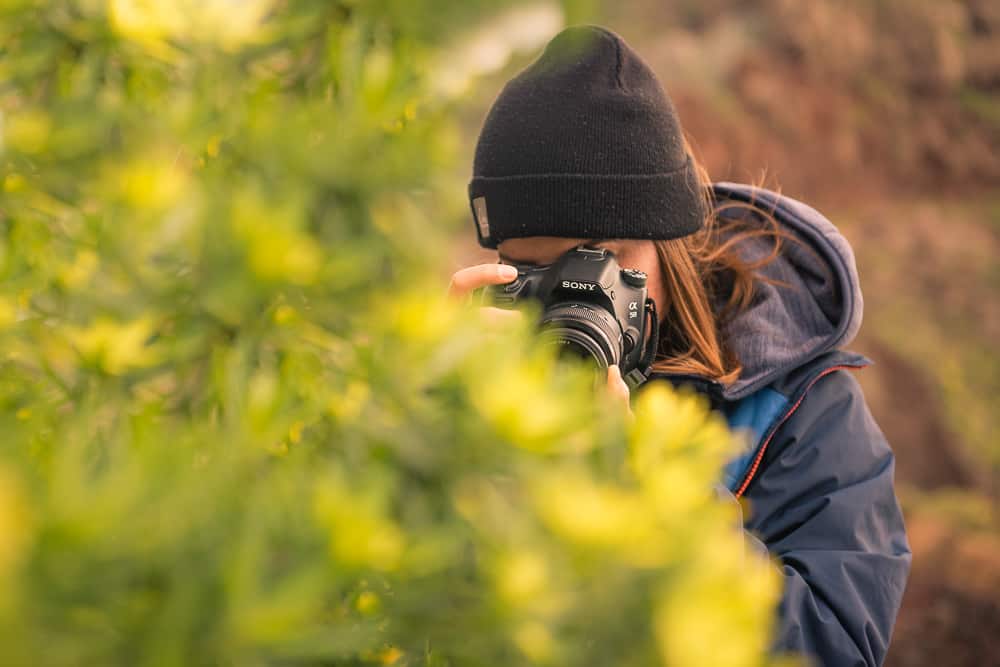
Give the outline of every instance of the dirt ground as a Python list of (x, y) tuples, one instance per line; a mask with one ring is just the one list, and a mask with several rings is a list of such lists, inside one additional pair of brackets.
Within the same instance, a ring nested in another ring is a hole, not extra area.
[[(929, 204), (893, 203), (870, 204), (842, 227), (855, 246), (866, 299), (866, 323), (854, 348), (876, 361), (858, 375), (874, 414), (897, 455), (897, 492), (901, 495), (913, 557), (913, 568), (886, 664), (891, 666), (970, 665), (1000, 664), (1000, 536), (997, 508), (997, 467), (990, 460), (997, 448), (997, 357), (992, 341), (1000, 340), (1000, 299), (996, 298), (997, 257), (1000, 250), (1000, 232), (981, 208), (941, 201)], [(939, 240), (940, 225), (949, 224), (947, 238)], [(979, 411), (983, 426), (969, 428)], [(967, 521), (970, 506), (975, 517)]]
[(907, 519), (908, 536), (915, 555), (911, 577), (886, 664), (898, 667), (914, 667), (928, 665), (1000, 665), (1000, 648), (997, 643), (1000, 626), (1000, 556), (1000, 542), (995, 533), (956, 529), (943, 519), (911, 514)]

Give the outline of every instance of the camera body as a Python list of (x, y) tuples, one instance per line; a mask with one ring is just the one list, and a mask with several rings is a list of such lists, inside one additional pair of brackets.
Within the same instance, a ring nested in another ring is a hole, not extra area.
[[(551, 265), (515, 264), (519, 275), (510, 283), (486, 286), (483, 290), (483, 303), (501, 308), (513, 308), (524, 299), (535, 299), (541, 302), (542, 310), (539, 327), (545, 339), (560, 346), (560, 354), (574, 355), (594, 362), (599, 370), (616, 363), (624, 376), (652, 361), (652, 354), (646, 354), (647, 312), (652, 310), (652, 321), (656, 322), (655, 308), (647, 293), (647, 275), (640, 270), (620, 267), (611, 250), (583, 244), (571, 249)], [(649, 341), (655, 351), (656, 339)]]

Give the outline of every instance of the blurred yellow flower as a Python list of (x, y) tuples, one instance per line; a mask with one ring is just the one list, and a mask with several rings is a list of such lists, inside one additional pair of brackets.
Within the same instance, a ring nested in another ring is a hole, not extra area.
[(366, 383), (355, 380), (350, 382), (343, 392), (329, 400), (328, 406), (329, 412), (342, 421), (349, 422), (358, 417), (370, 397), (370, 388)]
[(397, 663), (404, 654), (398, 648), (390, 646), (381, 652), (379, 658), (382, 665), (391, 665)]
[(6, 575), (21, 557), (31, 538), (32, 530), (32, 515), (19, 481), (9, 469), (0, 466), (0, 576)]
[(502, 599), (515, 606), (521, 606), (529, 603), (543, 594), (550, 574), (546, 559), (541, 553), (528, 549), (519, 549), (500, 557), (495, 570), (497, 589)]
[(653, 467), (642, 474), (641, 483), (644, 495), (648, 498), (647, 509), (660, 517), (670, 520), (682, 520), (691, 512), (703, 507), (713, 499), (712, 484), (717, 473), (714, 468), (692, 466), (689, 461), (676, 460)]
[(381, 601), (378, 595), (370, 591), (363, 591), (358, 596), (355, 602), (355, 607), (362, 615), (370, 615), (375, 613), (381, 608)]
[(17, 306), (13, 300), (0, 295), (0, 330), (10, 327), (17, 321), (18, 311)]
[(78, 288), (85, 284), (94, 273), (99, 263), (99, 259), (97, 255), (93, 250), (87, 249), (82, 249), (76, 253), (73, 262), (62, 267), (58, 277), (60, 282), (65, 286), (69, 288)]
[[(509, 340), (512, 350), (505, 351), (496, 345), (482, 351), (482, 355), (507, 354), (510, 362), (486, 372), (474, 372), (469, 378), (471, 402), (493, 427), (514, 445), (534, 452), (580, 452), (588, 450), (596, 444), (595, 438), (577, 436), (580, 428), (590, 416), (581, 406), (586, 404), (584, 399), (589, 380), (581, 368), (558, 364), (550, 350), (536, 347), (526, 359), (516, 351), (526, 335), (522, 325), (512, 325)], [(557, 373), (562, 381), (556, 383)]]
[(269, 368), (259, 368), (251, 375), (247, 384), (247, 409), (251, 422), (255, 429), (262, 430), (267, 428), (270, 415), (274, 409), (280, 386), (277, 374)]
[(0, 137), (0, 150), (6, 145), (17, 151), (29, 154), (37, 154), (43, 152), (47, 147), (52, 127), (51, 119), (47, 114), (41, 111), (25, 111), (20, 113), (6, 117), (0, 116), (0, 120), (4, 121), (0, 126), (3, 133)]
[(310, 284), (315, 282), (322, 260), (322, 254), (311, 238), (303, 234), (290, 230), (277, 228), (269, 230), (257, 229), (251, 237), (249, 251), (249, 263), (254, 272), (259, 276), (266, 279), (284, 280), (296, 284)]
[(3, 190), (6, 192), (18, 192), (24, 189), (26, 181), (22, 175), (15, 173), (10, 173), (5, 176), (3, 183)]
[(397, 569), (402, 558), (406, 542), (404, 532), (385, 514), (379, 500), (371, 495), (353, 494), (339, 475), (331, 475), (318, 487), (315, 497), (315, 510), (318, 517), (328, 528), (330, 555), (337, 563), (357, 568), (389, 571)]
[(288, 305), (281, 305), (276, 308), (273, 313), (273, 319), (276, 324), (287, 324), (292, 322), (297, 319), (298, 315), (297, 311), (292, 307)]
[(721, 417), (708, 412), (703, 397), (674, 390), (666, 381), (653, 381), (642, 388), (635, 401), (635, 418), (629, 430), (630, 462), (635, 474), (641, 478), (650, 471), (657, 470), (662, 462), (675, 458), (683, 460), (683, 465), (689, 469), (693, 466), (700, 472), (694, 482), (706, 486), (710, 485), (722, 464), (725, 455), (736, 447), (736, 442)]
[(211, 157), (218, 157), (221, 140), (221, 138), (219, 135), (213, 135), (209, 140), (206, 145), (206, 153)]
[(323, 254), (313, 238), (299, 229), (302, 222), (303, 209), (299, 203), (293, 200), (278, 202), (270, 201), (261, 193), (247, 188), (235, 196), (231, 222), (235, 233), (245, 241), (249, 266), (253, 273), (264, 280), (285, 281), (295, 284), (304, 285), (314, 283), (322, 266)]
[(557, 534), (583, 548), (603, 548), (616, 549), (623, 561), (642, 567), (661, 565), (671, 554), (669, 538), (641, 495), (621, 487), (597, 481), (576, 470), (562, 470), (546, 474), (534, 483), (533, 495), (538, 512), (543, 521)]
[(106, 167), (106, 173), (101, 182), (109, 191), (110, 196), (132, 208), (154, 211), (158, 211), (168, 208), (181, 200), (188, 183), (188, 176), (176, 163), (174, 156), (168, 149), (157, 148), (145, 151), (141, 155), (120, 164), (116, 164)]
[(152, 365), (158, 360), (158, 355), (154, 347), (147, 344), (154, 327), (152, 318), (148, 316), (124, 323), (105, 317), (99, 317), (85, 327), (66, 327), (66, 338), (85, 361), (98, 367), (111, 375), (119, 375), (132, 369)]
[(461, 312), (457, 305), (441, 295), (435, 294), (431, 286), (427, 284), (413, 287), (405, 292), (385, 296), (384, 307), (394, 326), (395, 331), (407, 341), (420, 344), (441, 341), (458, 326)]
[(238, 3), (227, 0), (109, 0), (109, 12), (113, 29), (121, 35), (142, 45), (155, 55), (167, 58), (177, 54), (167, 40), (210, 44), (230, 51), (253, 41), (262, 33), (262, 25), (273, 4), (273, 0), (242, 0)]
[(515, 631), (513, 637), (515, 643), (522, 652), (534, 663), (546, 663), (551, 661), (555, 653), (556, 644), (548, 628), (542, 622), (525, 622), (518, 626)]
[(743, 547), (738, 531), (721, 531), (702, 544), (702, 560), (697, 568), (689, 567), (681, 571), (661, 595), (655, 612), (654, 629), (665, 664), (680, 667), (710, 665), (733, 667), (754, 667), (760, 664), (760, 657), (765, 654), (770, 641), (774, 607), (780, 594), (781, 575), (763, 559), (756, 557), (746, 560), (740, 557)]

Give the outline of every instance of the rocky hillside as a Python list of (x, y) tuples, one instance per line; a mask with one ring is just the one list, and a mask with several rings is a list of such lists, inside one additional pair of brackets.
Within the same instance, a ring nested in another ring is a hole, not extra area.
[(766, 167), (787, 191), (836, 201), (846, 193), (895, 196), (902, 190), (934, 195), (981, 193), (1000, 183), (1000, 3), (989, 0), (846, 0), (804, 3), (793, 0), (706, 0), (702, 2), (652, 2), (608, 3), (605, 21), (616, 28), (653, 63), (714, 175), (749, 180)]

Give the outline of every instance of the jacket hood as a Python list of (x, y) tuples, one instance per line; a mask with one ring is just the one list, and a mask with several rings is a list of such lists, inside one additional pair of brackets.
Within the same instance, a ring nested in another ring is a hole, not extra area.
[[(721, 397), (733, 402), (777, 381), (824, 353), (848, 344), (854, 339), (862, 323), (863, 303), (853, 251), (847, 241), (830, 221), (816, 210), (796, 200), (766, 189), (736, 183), (721, 182), (712, 184), (717, 205), (729, 200), (750, 203), (772, 213), (780, 226), (800, 243), (784, 242), (782, 254), (759, 272), (780, 284), (758, 283), (751, 306), (723, 326), (722, 335), (740, 359), (743, 369), (737, 381), (721, 388)], [(765, 239), (748, 239), (738, 247), (748, 259), (767, 255), (773, 244)], [(740, 207), (724, 210), (723, 215), (763, 224), (761, 217)]]

